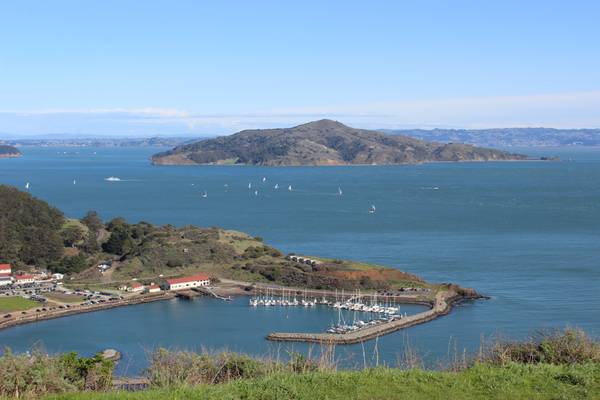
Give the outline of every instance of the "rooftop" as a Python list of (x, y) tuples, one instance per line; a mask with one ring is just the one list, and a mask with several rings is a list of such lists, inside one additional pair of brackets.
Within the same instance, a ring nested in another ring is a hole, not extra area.
[(196, 274), (196, 275), (185, 277), (169, 279), (167, 281), (170, 285), (174, 284), (190, 282), (199, 281), (209, 280), (208, 276), (204, 274)]

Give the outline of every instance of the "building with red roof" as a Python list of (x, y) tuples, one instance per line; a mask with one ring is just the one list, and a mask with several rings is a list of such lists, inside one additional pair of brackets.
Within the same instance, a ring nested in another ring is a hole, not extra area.
[(14, 279), (16, 284), (21, 285), (26, 284), (30, 284), (35, 282), (35, 278), (34, 275), (28, 274), (22, 274), (20, 275), (15, 275)]
[(146, 287), (142, 284), (136, 281), (133, 281), (127, 290), (131, 292), (140, 292), (144, 290), (145, 288)]
[(12, 269), (11, 264), (0, 264), (0, 274), (10, 274), (12, 273)]
[(167, 281), (169, 290), (175, 290), (190, 289), (195, 287), (206, 286), (210, 285), (210, 280), (208, 276), (204, 274), (196, 274), (196, 275), (185, 277), (169, 279)]
[(157, 285), (152, 283), (147, 288), (147, 292), (150, 293), (159, 293), (161, 290), (160, 286)]

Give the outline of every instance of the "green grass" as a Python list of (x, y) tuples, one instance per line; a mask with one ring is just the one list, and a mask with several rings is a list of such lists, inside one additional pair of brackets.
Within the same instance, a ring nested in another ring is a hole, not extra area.
[(38, 302), (31, 300), (18, 296), (14, 296), (12, 297), (0, 297), (0, 313), (4, 313), (9, 312), (26, 310), (40, 305)]
[(327, 400), (378, 399), (442, 400), (507, 399), (600, 399), (600, 365), (591, 363), (568, 366), (560, 366), (544, 364), (528, 365), (512, 363), (502, 367), (482, 364), (460, 372), (436, 372), (419, 370), (377, 369), (358, 372), (319, 372), (303, 374), (281, 373), (258, 379), (239, 380), (226, 384), (151, 390), (131, 393), (121, 392), (97, 393), (79, 393), (50, 397), (54, 399), (86, 400), (105, 399), (137, 399), (141, 400), (168, 399), (266, 399)]

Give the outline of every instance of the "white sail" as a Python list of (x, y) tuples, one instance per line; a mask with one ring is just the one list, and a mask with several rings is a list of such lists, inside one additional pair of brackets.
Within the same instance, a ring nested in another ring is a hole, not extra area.
[(253, 188), (252, 187), (251, 181), (250, 183), (249, 181), (248, 188), (249, 189)]
[(207, 198), (208, 196), (206, 190), (205, 190), (202, 196), (203, 198)]
[(262, 180), (264, 182), (266, 182), (266, 177), (263, 177)]
[(292, 185), (289, 185), (288, 187), (288, 191), (292, 191), (293, 189), (292, 190)]
[(29, 189), (29, 184), (30, 186), (29, 182), (26, 182), (25, 189)]
[(343, 193), (341, 188), (339, 186), (338, 188), (338, 194), (341, 196)]
[(255, 190), (254, 195), (257, 196), (258, 194), (258, 190)]
[(278, 184), (275, 184), (274, 189), (278, 189), (279, 188)]

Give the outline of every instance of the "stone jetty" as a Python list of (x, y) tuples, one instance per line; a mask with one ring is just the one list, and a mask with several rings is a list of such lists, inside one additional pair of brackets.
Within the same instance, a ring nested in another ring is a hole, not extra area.
[(444, 290), (437, 293), (432, 303), (431, 309), (423, 312), (380, 324), (363, 328), (353, 331), (339, 334), (333, 333), (293, 333), (275, 332), (268, 335), (267, 339), (273, 341), (285, 341), (308, 342), (330, 344), (350, 344), (363, 342), (395, 331), (430, 321), (445, 314), (449, 313), (454, 303), (468, 299), (482, 298), (473, 289), (465, 289), (450, 285), (447, 290)]

